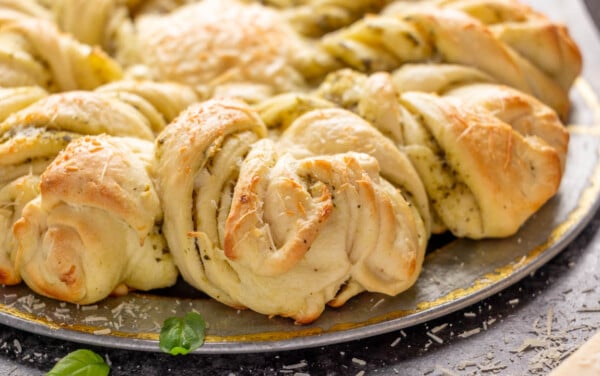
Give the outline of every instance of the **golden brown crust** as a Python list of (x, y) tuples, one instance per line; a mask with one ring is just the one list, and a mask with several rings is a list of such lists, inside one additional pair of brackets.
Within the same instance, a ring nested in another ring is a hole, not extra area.
[(42, 19), (26, 17), (6, 24), (0, 31), (1, 44), (9, 45), (9, 49), (0, 49), (0, 85), (7, 86), (37, 85), (52, 91), (83, 90), (90, 90), (107, 82), (120, 79), (123, 75), (120, 65), (99, 48), (79, 43), (71, 35), (61, 33), (53, 22)]
[[(386, 73), (377, 73), (369, 76), (347, 70), (333, 73), (319, 89), (321, 95), (371, 121), (372, 125), (392, 139), (398, 148), (409, 156), (427, 190), (432, 210), (432, 232), (437, 233), (449, 229), (456, 235), (476, 238), (504, 236), (514, 233), (528, 217), (558, 190), (568, 146), (568, 133), (553, 110), (533, 97), (506, 86), (485, 82), (487, 77), (474, 69), (451, 65), (410, 65), (402, 68), (392, 76)], [(353, 124), (354, 132), (337, 130), (344, 124), (343, 116), (335, 115), (329, 122), (326, 135), (336, 134), (335, 141), (348, 140), (342, 144), (352, 144), (353, 150), (364, 150), (374, 143), (382, 148), (385, 142), (369, 142), (373, 138)], [(337, 147), (319, 141), (326, 136), (304, 130), (289, 138), (289, 143), (301, 143), (313, 150), (318, 144), (330, 149)], [(421, 93), (418, 89), (421, 83), (426, 90), (432, 90), (440, 95)], [(506, 204), (504, 210), (489, 203), (499, 201)], [(420, 83), (414, 80), (411, 75), (426, 79)], [(383, 175), (387, 177), (385, 163), (381, 162)]]
[[(351, 67), (365, 72), (388, 71), (398, 68), (404, 63), (436, 61), (473, 67), (483, 72), (499, 82), (535, 96), (558, 112), (563, 119), (567, 117), (570, 104), (567, 91), (581, 70), (581, 56), (575, 44), (563, 27), (544, 19), (543, 25), (535, 19), (527, 24), (524, 41), (513, 41), (513, 35), (510, 21), (487, 25), (454, 2), (440, 1), (412, 3), (398, 2), (399, 6), (392, 4), (388, 11), (376, 16), (366, 17), (345, 29), (327, 35), (322, 42), (325, 49)], [(477, 7), (493, 13), (493, 1), (477, 2)], [(537, 47), (539, 34), (553, 46), (547, 49)], [(510, 7), (518, 3), (505, 1), (505, 5)], [(556, 69), (561, 66), (569, 66), (568, 70)], [(529, 54), (520, 53), (525, 50), (536, 51)], [(552, 60), (551, 67), (543, 64)]]
[(0, 189), (0, 232), (3, 234), (0, 241), (0, 284), (5, 285), (13, 285), (21, 282), (21, 277), (18, 271), (14, 266), (17, 246), (12, 231), (12, 226), (21, 216), (23, 208), (28, 202), (36, 197), (39, 192), (38, 188), (39, 182), (39, 176), (33, 174), (29, 174), (16, 179)]
[[(247, 307), (264, 314), (290, 317), (301, 324), (311, 322), (319, 316), (328, 302), (342, 303), (357, 293), (366, 290), (394, 295), (412, 286), (420, 271), (428, 233), (418, 210), (407, 202), (398, 189), (382, 178), (377, 159), (367, 154), (350, 152), (357, 143), (347, 143), (337, 130), (321, 143), (334, 145), (333, 137), (339, 146), (337, 150), (309, 149), (310, 142), (294, 144), (293, 136), (277, 141), (263, 138), (267, 130), (254, 112), (240, 102), (219, 99), (192, 106), (162, 133), (157, 139), (159, 187), (165, 210), (164, 230), (177, 264), (187, 282), (228, 305)], [(386, 150), (394, 161), (398, 160), (398, 149), (357, 116), (342, 110), (332, 110), (345, 125), (344, 131), (350, 137), (370, 136), (365, 151), (374, 146), (373, 154), (384, 161)], [(284, 133), (290, 135), (302, 133), (305, 124), (314, 124), (316, 137), (327, 134), (328, 127), (336, 117), (317, 110), (307, 113), (292, 123)], [(408, 161), (400, 158), (402, 172), (390, 176), (416, 175)], [(352, 292), (341, 288), (347, 283), (357, 285)], [(414, 191), (417, 197), (425, 197), (424, 192)]]
[(527, 5), (517, 0), (437, 0), (438, 6), (446, 7), (459, 10), (487, 25), (495, 37), (508, 45), (558, 83), (567, 92), (574, 80), (581, 73), (582, 61), (581, 52), (563, 24), (549, 20), (546, 16)]
[(278, 13), (271, 9), (257, 4), (243, 4), (234, 0), (222, 1), (208, 0), (182, 7), (167, 15), (156, 15), (140, 17), (137, 22), (138, 37), (140, 45), (139, 60), (150, 68), (154, 77), (161, 80), (170, 80), (187, 84), (211, 95), (217, 87), (221, 87), (218, 95), (241, 95), (245, 92), (244, 85), (266, 88), (267, 92), (278, 92), (296, 90), (305, 86), (304, 79), (295, 66), (298, 58), (298, 50), (299, 38)]
[(418, 212), (428, 231), (430, 225), (429, 206), (424, 187), (418, 175), (407, 156), (388, 138), (362, 118), (348, 111), (337, 108), (310, 111), (297, 119), (281, 136), (280, 141), (283, 149), (299, 157), (304, 157), (310, 155), (331, 155), (353, 151), (368, 154), (376, 159), (381, 170), (381, 176), (400, 189)]
[[(514, 0), (436, 0), (396, 2), (378, 15), (364, 15), (366, 9), (381, 10), (388, 0), (364, 0), (349, 4), (318, 0), (301, 2), (236, 0), (99, 1), (58, 0), (52, 5), (56, 17), (27, 1), (0, 11), (0, 86), (39, 85), (45, 89), (10, 90), (15, 100), (0, 104), (0, 204), (0, 229), (13, 229), (14, 237), (6, 236), (0, 246), (0, 283), (18, 283), (20, 275), (35, 292), (82, 305), (135, 289), (163, 287), (175, 282), (178, 266), (185, 281), (225, 304), (308, 323), (317, 319), (327, 304), (337, 307), (365, 290), (394, 296), (411, 287), (419, 276), (429, 233), (449, 230), (456, 236), (478, 238), (510, 236), (558, 190), (565, 164), (569, 136), (558, 119), (569, 111), (568, 91), (581, 69), (581, 56), (566, 28)], [(128, 67), (131, 79), (113, 82), (123, 76), (120, 65), (98, 48), (80, 42), (100, 45)], [(344, 65), (356, 70), (338, 70), (313, 91), (325, 74)], [(314, 41), (297, 33), (319, 36), (333, 29), (339, 30)], [(198, 98), (215, 98), (195, 105)], [(285, 10), (264, 6), (276, 4)]]
[[(55, 159), (42, 176), (40, 187), (44, 198), (49, 206), (64, 201), (77, 205), (102, 208), (116, 214), (127, 221), (136, 231), (140, 232), (140, 237), (144, 237), (154, 224), (152, 220), (160, 210), (153, 194), (153, 188), (151, 182), (147, 177), (147, 168), (134, 169), (127, 155), (103, 141), (102, 138), (85, 137), (79, 141), (73, 143)], [(136, 144), (130, 141), (133, 147), (140, 148), (144, 143)]]
[[(157, 174), (158, 186), (165, 215), (164, 229), (171, 251), (184, 279), (193, 286), (205, 292), (216, 299), (230, 305), (238, 307), (243, 306), (209, 279), (212, 273), (223, 273), (226, 278), (229, 270), (217, 268), (211, 270), (222, 251), (214, 250), (213, 244), (218, 243), (221, 235), (217, 229), (221, 209), (219, 202), (226, 209), (228, 201), (222, 191), (227, 191), (232, 179), (237, 177), (239, 160), (245, 156), (251, 144), (258, 139), (266, 136), (266, 128), (259, 117), (243, 102), (231, 99), (218, 99), (191, 106), (178, 117), (157, 137), (156, 144)], [(226, 155), (222, 162), (218, 155)], [(205, 192), (202, 196), (198, 192)], [(177, 196), (177, 200), (170, 199)]]
[(168, 253), (164, 253), (165, 244), (156, 224), (162, 219), (162, 212), (149, 173), (151, 167), (153, 150), (152, 143), (142, 140), (104, 136), (86, 136), (73, 141), (50, 165), (41, 177), (40, 195), (25, 206), (21, 218), (15, 223), (13, 230), (19, 245), (14, 264), (28, 286), (40, 294), (79, 304), (89, 304), (99, 301), (124, 284), (131, 288), (145, 290), (173, 285), (178, 275)]
[(557, 192), (562, 174), (561, 155), (558, 151), (536, 137), (523, 136), (501, 120), (476, 108), (466, 109), (432, 95), (421, 93), (406, 93), (401, 96), (401, 102), (413, 115), (419, 118), (418, 126), (435, 140), (427, 146), (414, 131), (406, 130), (406, 147), (426, 187), (434, 208), (447, 226), (458, 236), (467, 236), (472, 238), (507, 236), (515, 233), (524, 221)]
[[(261, 275), (272, 276), (284, 273), (294, 266), (307, 252), (333, 210), (332, 195), (331, 191), (325, 186), (320, 187), (319, 192), (313, 193), (312, 200), (302, 196), (304, 187), (296, 181), (289, 179), (282, 180), (279, 184), (278, 194), (292, 201), (292, 206), (283, 214), (288, 215), (296, 214), (298, 218), (294, 222), (294, 229), (287, 229), (293, 234), (285, 239), (283, 244), (276, 249), (272, 248), (275, 244), (269, 244), (269, 228), (263, 225), (263, 212), (264, 196), (266, 188), (265, 176), (269, 171), (270, 166), (263, 163), (272, 161), (259, 161), (259, 163), (246, 163), (244, 172), (238, 180), (232, 202), (232, 206), (225, 225), (224, 250), (226, 256), (231, 260), (242, 263), (249, 263), (253, 265), (252, 269)], [(248, 247), (249, 242), (259, 243)]]
[(556, 113), (535, 98), (512, 88), (499, 85), (485, 84), (473, 84), (463, 86), (446, 92), (445, 96), (460, 98), (462, 104), (470, 107), (476, 106), (490, 112), (493, 116), (510, 125), (517, 132), (526, 137), (537, 137), (555, 150), (561, 162), (562, 169), (565, 166), (569, 140), (569, 134)]

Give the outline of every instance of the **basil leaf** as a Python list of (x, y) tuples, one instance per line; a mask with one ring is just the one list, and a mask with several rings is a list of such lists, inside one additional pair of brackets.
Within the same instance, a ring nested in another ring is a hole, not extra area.
[(79, 349), (68, 354), (57, 362), (53, 368), (45, 376), (106, 376), (110, 373), (110, 367), (105, 363), (103, 358), (99, 355), (90, 350), (83, 349)]
[(186, 314), (183, 318), (175, 317), (169, 318), (164, 321), (160, 334), (159, 345), (161, 350), (172, 355), (184, 355), (198, 348), (204, 344), (206, 324), (202, 316), (195, 312), (191, 312)]

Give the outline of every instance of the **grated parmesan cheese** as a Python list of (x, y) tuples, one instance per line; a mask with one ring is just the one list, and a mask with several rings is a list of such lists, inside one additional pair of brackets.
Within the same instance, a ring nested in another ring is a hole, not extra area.
[(366, 365), (366, 361), (364, 361), (364, 360), (353, 357), (352, 360), (352, 362), (361, 366), (365, 366)]
[(477, 328), (470, 330), (462, 332), (463, 333), (458, 334), (458, 337), (463, 338), (467, 338), (473, 335), (480, 333), (481, 329), (480, 328)]
[(284, 364), (283, 369), (289, 370), (292, 370), (306, 367), (308, 365), (305, 360), (303, 360), (298, 363), (289, 365), (285, 365)]
[(107, 322), (108, 320), (106, 317), (102, 316), (88, 316), (84, 318), (83, 321), (87, 323), (100, 322)]
[(444, 323), (431, 329), (431, 333), (436, 334), (441, 331), (448, 327), (448, 323)]
[(22, 347), (19, 340), (18, 339), (14, 339), (13, 344), (15, 348), (15, 352), (18, 354), (20, 354), (22, 351)]
[(378, 300), (370, 309), (370, 311), (373, 311), (374, 310), (386, 300), (382, 298), (383, 299)]
[(428, 336), (432, 339), (439, 344), (443, 344), (444, 342), (441, 338), (430, 332), (426, 332), (427, 336)]
[(37, 303), (33, 305), (33, 310), (40, 310), (46, 307), (46, 304), (42, 302), (41, 303)]
[(107, 335), (111, 333), (111, 329), (109, 328), (103, 328), (105, 329), (101, 329), (93, 331), (93, 334), (96, 335)]
[(440, 366), (436, 366), (436, 371), (442, 375), (445, 376), (460, 376), (454, 372), (450, 370)]

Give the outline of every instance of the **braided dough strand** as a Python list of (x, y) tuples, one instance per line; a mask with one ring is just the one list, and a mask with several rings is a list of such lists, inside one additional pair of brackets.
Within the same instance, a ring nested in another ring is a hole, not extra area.
[[(23, 206), (40, 192), (37, 185), (39, 177), (56, 156), (73, 140), (85, 135), (105, 134), (119, 136), (127, 136), (150, 140), (154, 138), (153, 129), (156, 133), (165, 126), (167, 121), (196, 98), (191, 89), (173, 84), (150, 83), (123, 81), (103, 88), (97, 92), (83, 91), (74, 91), (49, 95), (38, 87), (2, 89), (7, 94), (0, 107), (0, 112), (23, 107), (10, 115), (0, 124), (0, 193), (0, 203), (4, 209), (0, 213), (0, 224), (2, 231), (0, 254), (0, 282), (4, 284), (15, 284), (21, 282), (13, 265), (16, 246), (11, 229), (15, 221), (20, 217)], [(132, 90), (133, 84), (138, 89)]]
[[(581, 55), (564, 29), (549, 22), (542, 29), (555, 37), (550, 37), (557, 47), (545, 50), (543, 54), (552, 54), (548, 57), (540, 58), (535, 54), (530, 61), (527, 55), (521, 55), (523, 41), (518, 50), (504, 41), (508, 36), (500, 38), (484, 23), (457, 8), (433, 6), (429, 3), (422, 5), (418, 3), (376, 16), (368, 16), (348, 27), (325, 36), (322, 42), (323, 47), (335, 57), (356, 69), (367, 72), (382, 70), (391, 71), (405, 63), (418, 62), (443, 62), (474, 67), (494, 78), (498, 82), (508, 85), (535, 96), (558, 112), (564, 120), (569, 108), (568, 89), (581, 70)], [(562, 76), (557, 76), (556, 69), (535, 65), (546, 59), (557, 62), (552, 65), (572, 67)], [(534, 38), (526, 38), (530, 43)]]
[(153, 158), (153, 144), (147, 141), (106, 136), (87, 136), (74, 141), (57, 157), (41, 176), (40, 195), (25, 206), (21, 218), (14, 224), (14, 233), (19, 245), (14, 264), (28, 286), (40, 294), (78, 304), (90, 304), (105, 298), (112, 292), (121, 293), (129, 288), (147, 290), (169, 286), (175, 283), (178, 273), (168, 253), (158, 225), (162, 219), (162, 212), (150, 175)]
[[(412, 66), (402, 68), (403, 72), (394, 79), (388, 73), (378, 73), (368, 77), (356, 72), (342, 71), (332, 74), (317, 92), (328, 99), (352, 110), (363, 117), (373, 119), (372, 124), (394, 141), (395, 145), (409, 157), (426, 189), (432, 211), (432, 232), (437, 233), (449, 229), (456, 236), (476, 238), (508, 236), (516, 232), (527, 219), (558, 191), (568, 145), (568, 134), (555, 112), (533, 97), (502, 85), (476, 81), (484, 77), (471, 70), (446, 65), (445, 70), (434, 70), (430, 67)], [(423, 83), (429, 88), (439, 90), (440, 94), (400, 90), (412, 87), (416, 82), (411, 78), (405, 80), (413, 70), (418, 76), (427, 77), (427, 71), (434, 71), (435, 75)]]

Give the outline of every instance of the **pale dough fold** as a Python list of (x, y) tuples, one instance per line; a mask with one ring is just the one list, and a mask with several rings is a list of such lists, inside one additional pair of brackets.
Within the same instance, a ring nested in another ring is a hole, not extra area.
[(368, 15), (348, 27), (326, 35), (322, 40), (322, 45), (328, 52), (348, 66), (364, 72), (391, 71), (407, 63), (450, 63), (476, 68), (500, 83), (507, 85), (534, 96), (558, 112), (563, 119), (567, 117), (570, 105), (568, 91), (574, 80), (580, 74), (582, 64), (580, 52), (564, 26), (551, 21), (515, 0), (491, 0), (457, 1), (438, 0), (436, 1), (412, 2), (400, 1), (392, 3), (388, 9), (377, 15)]
[(0, 29), (0, 86), (8, 87), (25, 86), (39, 86), (49, 91), (90, 90), (105, 83), (123, 78), (121, 66), (98, 47), (93, 47), (81, 43), (68, 34), (61, 33), (54, 23), (43, 19), (27, 17), (6, 21)]
[(159, 83), (143, 81), (123, 80), (99, 87), (97, 91), (73, 91), (49, 95), (39, 87), (6, 88), (0, 91), (3, 100), (0, 104), (0, 115), (19, 109), (9, 115), (0, 124), (0, 232), (4, 235), (0, 236), (0, 284), (19, 284), (20, 278), (14, 266), (14, 259), (17, 246), (11, 231), (14, 222), (20, 218), (23, 206), (37, 195), (39, 176), (59, 153), (73, 140), (82, 136), (103, 134), (134, 137), (151, 141), (179, 112), (197, 99), (193, 91), (188, 87), (172, 83)]
[[(222, 99), (209, 101), (189, 108), (157, 138), (157, 149), (159, 190), (165, 210), (164, 232), (176, 263), (186, 281), (220, 301), (235, 307), (247, 307), (263, 314), (290, 317), (300, 323), (308, 323), (319, 317), (327, 303), (337, 306), (363, 290), (395, 295), (411, 287), (421, 270), (428, 232), (419, 211), (403, 197), (403, 192), (381, 176), (378, 157), (385, 161), (386, 149), (392, 158), (401, 153), (393, 146), (359, 153), (350, 151), (356, 144), (344, 145), (344, 140), (337, 140), (341, 146), (336, 150), (309, 150), (301, 140), (296, 151), (289, 147), (295, 129), (311, 122), (312, 111), (289, 126), (290, 138), (278, 142), (266, 138), (266, 127), (251, 108), (240, 102)], [(336, 110), (345, 120), (345, 132), (353, 132), (352, 121), (374, 139), (385, 140), (374, 128), (362, 124), (364, 120), (344, 110)], [(314, 134), (326, 135), (327, 123), (319, 122), (320, 114), (314, 116), (314, 128), (322, 130)], [(409, 163), (394, 166), (398, 170), (417, 176)], [(415, 182), (416, 194), (425, 197), (422, 186)], [(332, 132), (328, 143), (333, 143), (339, 134)]]
[[(487, 82), (486, 76), (468, 68), (445, 66), (440, 70), (423, 66), (411, 66), (395, 74), (395, 80), (389, 73), (379, 73), (369, 76), (348, 70), (333, 73), (317, 91), (319, 95), (359, 114), (394, 141), (396, 146), (409, 157), (426, 189), (432, 212), (432, 232), (437, 233), (449, 230), (456, 236), (473, 238), (502, 237), (514, 234), (524, 222), (557, 192), (561, 181), (568, 145), (569, 135), (555, 112), (535, 98), (510, 87)], [(424, 86), (439, 93), (416, 92), (417, 82), (412, 79), (411, 71), (418, 77), (426, 76), (425, 71), (431, 71), (430, 79), (422, 81)], [(362, 145), (368, 144), (362, 136), (356, 143)], [(301, 133), (300, 138), (309, 137), (305, 133)]]
[(50, 165), (41, 176), (40, 195), (24, 207), (21, 219), (14, 225), (14, 234), (19, 245), (15, 265), (27, 285), (37, 293), (73, 303), (86, 304), (97, 302), (112, 293), (122, 293), (130, 289), (147, 290), (174, 285), (178, 274), (160, 231), (162, 212), (151, 176), (154, 150), (151, 142), (130, 138), (120, 138), (108, 136), (86, 136), (73, 141)]
[(308, 41), (302, 39), (276, 10), (257, 4), (244, 4), (235, 0), (206, 0), (201, 2), (180, 7), (171, 13), (143, 15), (136, 19), (137, 61), (130, 62), (145, 65), (153, 78), (160, 80), (171, 80), (189, 85), (208, 96), (237, 96), (252, 101), (263, 99), (275, 93), (307, 89), (307, 79), (320, 76), (333, 63), (325, 53), (319, 54)]

